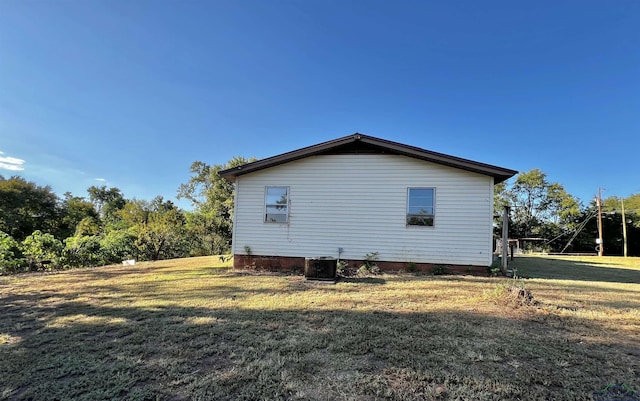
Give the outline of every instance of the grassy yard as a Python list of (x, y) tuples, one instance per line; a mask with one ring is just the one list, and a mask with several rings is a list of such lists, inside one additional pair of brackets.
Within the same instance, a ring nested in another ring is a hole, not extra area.
[(599, 281), (619, 283), (640, 283), (640, 257), (631, 257), (625, 258), (621, 257), (567, 256), (556, 256), (532, 255), (517, 258), (510, 266), (518, 268), (518, 274), (524, 277), (536, 278), (534, 277), (586, 281)]
[(640, 390), (640, 292), (638, 260), (627, 266), (602, 259), (519, 258), (514, 263), (537, 302), (520, 306), (502, 290), (514, 280), (481, 277), (388, 275), (342, 281), (335, 285), (307, 283), (299, 276), (250, 273), (221, 268), (218, 258), (209, 257), (78, 270), (59, 273), (0, 277), (0, 399), (5, 400), (392, 400), (584, 400), (609, 383), (621, 382)]

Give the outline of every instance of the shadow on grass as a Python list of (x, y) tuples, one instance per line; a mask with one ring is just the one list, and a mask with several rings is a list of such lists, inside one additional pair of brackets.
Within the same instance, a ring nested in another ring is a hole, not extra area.
[(228, 274), (233, 271), (232, 267), (203, 266), (195, 269), (191, 268), (180, 269), (170, 266), (159, 265), (149, 266), (117, 266), (110, 265), (80, 269), (66, 270), (62, 270), (57, 273), (71, 272), (81, 278), (88, 280), (103, 280), (114, 278), (120, 278), (130, 276), (135, 276), (149, 273), (153, 273), (159, 275), (169, 275), (174, 276), (187, 275), (187, 276), (212, 274), (217, 275), (224, 274)]
[(467, 399), (482, 400), (509, 399), (588, 399), (592, 392), (613, 381), (635, 384), (640, 366), (640, 352), (623, 332), (606, 342), (584, 341), (579, 332), (581, 327), (603, 330), (592, 320), (564, 322), (559, 316), (530, 314), (518, 319), (454, 310), (429, 313), (396, 313), (384, 311), (309, 310), (256, 310), (237, 308), (211, 308), (180, 306), (144, 308), (71, 301), (42, 306), (39, 294), (0, 297), (0, 333), (6, 338), (0, 345), (1, 397), (7, 400), (149, 400), (324, 399), (347, 400)]
[(534, 278), (587, 281), (595, 281), (619, 283), (640, 283), (640, 270), (611, 267), (604, 265), (595, 265), (589, 262), (582, 262), (550, 257), (516, 257), (509, 267), (518, 270), (518, 275), (524, 278)]
[(376, 285), (381, 285), (386, 283), (386, 280), (382, 278), (374, 277), (340, 277), (338, 281), (338, 282), (351, 283), (356, 283)]

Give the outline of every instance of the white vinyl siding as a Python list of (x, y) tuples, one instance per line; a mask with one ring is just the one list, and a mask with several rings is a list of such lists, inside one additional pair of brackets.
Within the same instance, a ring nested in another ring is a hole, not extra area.
[[(341, 257), (347, 259), (362, 259), (367, 252), (379, 252), (380, 260), (402, 262), (487, 265), (491, 263), (493, 184), (494, 178), (403, 156), (375, 154), (331, 155), (313, 156), (237, 177), (236, 207), (233, 252), (243, 255), (245, 246), (250, 246), (253, 255), (310, 257), (319, 256), (337, 256), (338, 247), (343, 248)], [(407, 225), (407, 204), (408, 188), (437, 188), (434, 209), (436, 224), (429, 228)], [(285, 224), (265, 224), (265, 187), (281, 187), (286, 185), (289, 189), (288, 220)]]

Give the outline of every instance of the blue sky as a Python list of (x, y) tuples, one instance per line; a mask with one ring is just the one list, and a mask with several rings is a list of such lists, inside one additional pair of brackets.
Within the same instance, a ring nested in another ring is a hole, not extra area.
[(235, 155), (263, 158), (357, 132), (522, 171), (538, 168), (586, 203), (603, 186), (605, 196), (624, 196), (640, 192), (638, 153), (640, 142), (640, 1), (392, 1), (280, 0), (186, 1), (40, 1), (0, 0), (0, 174), (7, 177), (15, 174), (51, 187), (60, 195), (66, 191), (83, 196), (90, 185), (118, 186), (127, 197), (150, 199), (158, 194), (174, 200), (178, 186), (189, 179), (189, 165), (197, 159), (210, 164), (224, 163)]

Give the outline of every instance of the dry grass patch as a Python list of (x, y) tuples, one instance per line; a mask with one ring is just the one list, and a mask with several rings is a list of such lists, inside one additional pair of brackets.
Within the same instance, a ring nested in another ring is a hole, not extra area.
[(490, 293), (501, 285), (511, 285), (512, 280), (456, 276), (444, 277), (389, 275), (346, 280), (334, 285), (309, 284), (300, 276), (257, 274), (221, 269), (218, 257), (188, 259), (5, 278), (0, 283), (0, 369), (0, 399), (15, 400), (213, 400), (435, 400), (588, 399), (595, 390), (617, 380), (639, 388), (640, 354), (639, 284), (607, 282), (524, 280), (539, 305), (506, 303)]

